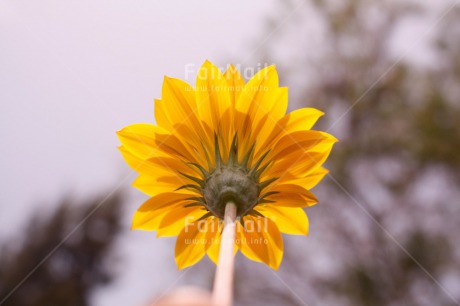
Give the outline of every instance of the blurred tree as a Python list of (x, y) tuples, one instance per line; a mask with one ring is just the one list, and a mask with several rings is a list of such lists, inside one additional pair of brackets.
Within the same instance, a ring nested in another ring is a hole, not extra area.
[[(286, 236), (285, 258), (278, 274), (256, 267), (247, 261), (238, 262), (236, 285), (237, 305), (370, 305), (374, 306), (421, 305), (460, 305), (460, 246), (457, 235), (460, 231), (460, 195), (458, 187), (460, 178), (460, 9), (446, 2), (444, 9), (434, 13), (419, 2), (411, 1), (317, 0), (312, 2), (283, 1), (275, 19), (271, 20), (270, 41), (263, 54), (268, 61), (277, 63), (283, 83), (290, 85), (291, 101), (306, 101), (296, 106), (314, 106), (326, 112), (325, 118), (318, 123), (319, 130), (327, 130), (340, 139), (328, 161), (330, 174), (316, 190), (321, 203), (307, 210), (311, 220), (311, 234), (307, 241)], [(409, 41), (397, 35), (410, 23), (422, 24), (430, 31)], [(426, 60), (415, 60), (422, 53), (429, 54)], [(447, 12), (440, 21), (435, 18)]]
[(33, 218), (23, 236), (23, 240), (19, 244), (12, 241), (4, 244), (0, 257), (0, 305), (32, 305), (36, 306), (65, 305), (81, 306), (90, 304), (90, 295), (96, 287), (108, 284), (114, 277), (111, 267), (111, 261), (114, 257), (109, 256), (114, 242), (120, 229), (120, 216), (122, 200), (121, 194), (116, 194), (107, 199), (99, 197), (79, 203), (69, 199), (63, 200), (52, 214), (46, 217), (40, 214)]

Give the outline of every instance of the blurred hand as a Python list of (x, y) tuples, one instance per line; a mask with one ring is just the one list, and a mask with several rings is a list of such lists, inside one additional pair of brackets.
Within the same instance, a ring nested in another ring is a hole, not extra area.
[(149, 306), (212, 306), (212, 301), (210, 292), (196, 287), (182, 287), (152, 302)]

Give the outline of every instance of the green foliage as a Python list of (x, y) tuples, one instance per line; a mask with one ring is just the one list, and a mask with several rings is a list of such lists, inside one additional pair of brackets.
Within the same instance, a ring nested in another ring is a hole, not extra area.
[(92, 292), (96, 287), (109, 284), (114, 275), (111, 269), (110, 253), (116, 237), (120, 229), (120, 216), (122, 200), (121, 195), (117, 194), (107, 199), (99, 197), (87, 201), (75, 202), (69, 199), (63, 200), (52, 214), (47, 216), (37, 214), (21, 237), (21, 243), (16, 243), (20, 238), (5, 243), (0, 256), (0, 302), (1, 306), (14, 305), (32, 306), (69, 305), (81, 306), (89, 305), (89, 299)]
[[(409, 44), (395, 55), (391, 55), (390, 48), (402, 24), (427, 17), (430, 11), (410, 1), (333, 1), (319, 0), (296, 9), (296, 18), (271, 20), (276, 34), (265, 49), (265, 56), (285, 69), (281, 73), (290, 89), (290, 100), (305, 101), (298, 107), (315, 106), (327, 114), (319, 123), (318, 130), (328, 130), (341, 141), (335, 146), (326, 166), (331, 172), (315, 191), (320, 201), (319, 205), (307, 209), (310, 219), (311, 230), (306, 242), (291, 244), (287, 236), (285, 256), (279, 272), (281, 283), (268, 273), (246, 273), (244, 266), (239, 272), (241, 282), (237, 288), (248, 286), (237, 297), (241, 304), (262, 305), (370, 305), (374, 306), (437, 305), (456, 305), (460, 299), (460, 292), (450, 289), (459, 286), (460, 251), (458, 241), (460, 207), (458, 190), (460, 166), (460, 21), (458, 8), (450, 11), (431, 33), (429, 51), (434, 56), (425, 66), (411, 61), (412, 54), (420, 52), (419, 45)], [(301, 34), (314, 32), (315, 27), (320, 29), (322, 45)], [(286, 15), (297, 7), (296, 1), (283, 2)], [(295, 61), (285, 56), (275, 55), (303, 50)], [(435, 20), (426, 18), (426, 28)], [(311, 21), (312, 15), (321, 21)], [(251, 296), (243, 292), (258, 292)], [(419, 37), (414, 37), (412, 43), (416, 43)]]

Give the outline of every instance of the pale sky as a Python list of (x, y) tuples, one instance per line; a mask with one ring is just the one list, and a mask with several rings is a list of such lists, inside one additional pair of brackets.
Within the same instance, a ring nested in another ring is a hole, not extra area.
[[(139, 122), (153, 122), (153, 98), (160, 97), (163, 75), (184, 78), (186, 66), (191, 64), (197, 67), (207, 58), (223, 68), (229, 59), (236, 63), (257, 64), (257, 50), (264, 47), (265, 17), (276, 8), (274, 0), (234, 1), (30, 1), (0, 1), (0, 137), (2, 144), (0, 163), (0, 238), (9, 237), (24, 226), (33, 212), (49, 207), (67, 192), (84, 199), (101, 190), (110, 190), (120, 185), (128, 188), (134, 176), (125, 164), (116, 148), (119, 144), (114, 132), (129, 124)], [(139, 305), (159, 292), (168, 288), (179, 276), (174, 263), (172, 239), (155, 239), (155, 234), (133, 231), (126, 228), (127, 233), (120, 244), (124, 262), (120, 269), (121, 279), (95, 297), (95, 305)], [(144, 198), (139, 192), (133, 191), (135, 198), (127, 213), (133, 213)], [(188, 81), (194, 84), (194, 76), (190, 73)]]
[[(36, 1), (2, 0), (0, 4), (0, 136), (2, 147), (0, 160), (0, 239), (10, 236), (23, 227), (34, 211), (43, 210), (43, 205), (50, 207), (68, 192), (80, 198), (88, 198), (101, 190), (112, 190), (120, 186), (129, 189), (135, 174), (125, 165), (116, 147), (120, 144), (114, 132), (129, 124), (140, 122), (153, 122), (153, 98), (160, 97), (163, 75), (182, 78), (194, 84), (194, 75), (186, 72), (208, 59), (223, 68), (230, 62), (258, 67), (260, 51), (278, 34), (287, 32), (285, 21), (298, 17), (296, 12), (281, 12), (275, 0), (190, 1), (113, 1)], [(173, 239), (156, 239), (155, 234), (129, 230), (128, 223), (132, 213), (146, 197), (133, 189), (133, 203), (127, 206), (126, 231), (118, 245), (123, 262), (119, 267), (121, 278), (109, 288), (103, 290), (93, 298), (96, 305), (140, 305), (153, 296), (179, 284), (181, 274), (175, 270)], [(396, 38), (398, 45), (424, 30), (426, 23), (418, 28), (412, 29)], [(266, 16), (277, 14), (279, 22), (273, 34), (266, 29)]]

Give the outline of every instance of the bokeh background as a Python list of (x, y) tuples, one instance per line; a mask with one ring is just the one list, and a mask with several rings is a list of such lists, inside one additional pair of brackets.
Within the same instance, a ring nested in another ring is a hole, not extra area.
[(185, 271), (178, 271), (174, 262), (174, 238), (157, 239), (154, 233), (129, 230), (131, 214), (146, 197), (129, 186), (136, 175), (124, 163), (117, 149), (116, 130), (134, 122), (153, 122), (153, 98), (160, 96), (163, 75), (181, 78), (194, 84), (194, 73), (206, 58), (224, 68), (229, 63), (256, 70), (268, 64), (277, 64), (282, 85), (290, 88), (290, 110), (311, 105), (327, 112), (316, 127), (340, 138), (327, 163), (330, 173), (314, 191), (321, 203), (306, 210), (310, 218), (310, 237), (285, 236), (285, 257), (278, 273), (237, 255), (235, 289), (236, 305), (367, 305), (377, 306), (436, 305), (451, 306), (460, 304), (460, 1), (394, 1), (336, 0), (286, 1), (277, 0), (231, 1), (19, 1), (0, 1), (0, 305), (143, 305), (178, 287), (189, 284), (210, 289), (215, 268), (207, 258)]

